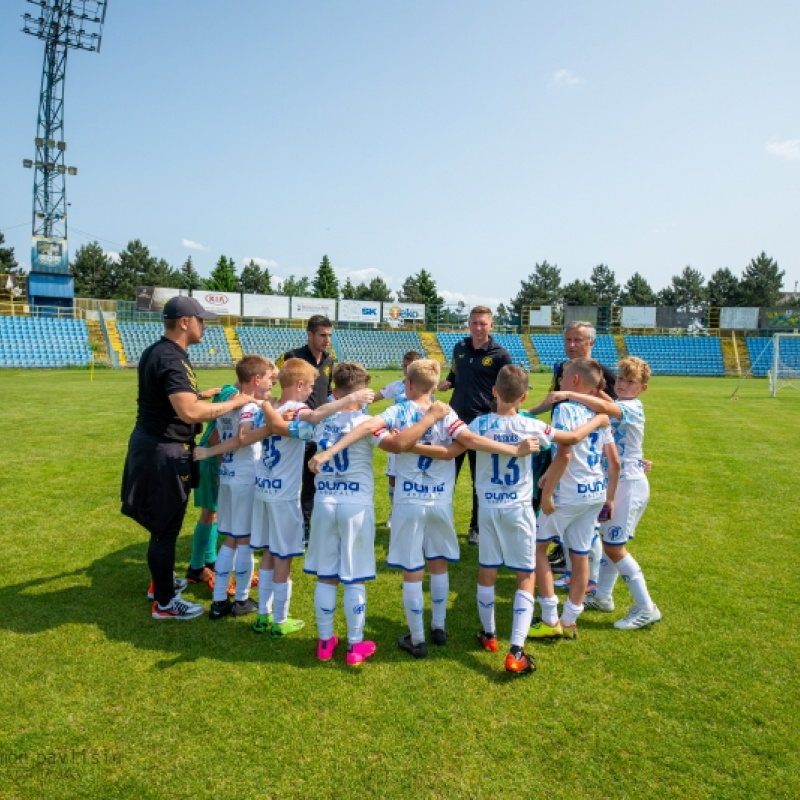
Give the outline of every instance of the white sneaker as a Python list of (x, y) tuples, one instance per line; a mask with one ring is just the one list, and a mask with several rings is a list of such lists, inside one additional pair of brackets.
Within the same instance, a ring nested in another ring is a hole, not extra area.
[(621, 630), (629, 630), (641, 628), (660, 621), (661, 619), (661, 613), (657, 606), (654, 604), (651, 611), (634, 605), (628, 611), (625, 617), (615, 622), (614, 627)]
[(585, 609), (596, 610), (606, 612), (611, 612), (615, 610), (615, 604), (613, 598), (609, 596), (605, 596), (595, 593), (585, 596), (583, 605)]
[(163, 608), (155, 600), (152, 605), (152, 617), (157, 620), (172, 619), (190, 619), (198, 617), (204, 613), (204, 605), (190, 602), (176, 595), (167, 607)]

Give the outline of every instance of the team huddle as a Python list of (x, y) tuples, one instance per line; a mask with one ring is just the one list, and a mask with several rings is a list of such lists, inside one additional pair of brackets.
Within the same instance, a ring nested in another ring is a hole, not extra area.
[[(532, 672), (536, 665), (524, 646), (528, 639), (576, 638), (578, 617), (585, 608), (614, 612), (612, 592), (617, 575), (622, 575), (635, 604), (615, 628), (641, 628), (661, 619), (639, 566), (626, 547), (647, 504), (649, 492), (643, 457), (644, 415), (639, 395), (646, 390), (651, 369), (633, 356), (619, 361), (615, 401), (603, 392), (602, 367), (590, 357), (566, 361), (560, 389), (547, 398), (555, 405), (550, 425), (520, 410), (528, 389), (528, 374), (520, 366), (503, 366), (492, 390), (497, 408), (466, 425), (447, 405), (432, 398), (440, 379), (440, 363), (409, 352), (403, 362), (404, 379), (372, 393), (367, 372), (359, 363), (338, 363), (333, 372), (334, 391), (330, 403), (311, 409), (305, 404), (319, 373), (300, 357), (286, 360), (279, 371), (263, 356), (247, 355), (236, 365), (237, 389), (255, 400), (212, 421), (195, 459), (218, 466), (217, 528), (224, 541), (213, 561), (211, 619), (255, 613), (254, 631), (280, 637), (299, 631), (305, 623), (290, 615), (292, 560), (305, 554), (303, 571), (316, 577), (314, 601), (320, 661), (333, 659), (339, 640), (333, 629), (339, 582), (342, 586), (347, 632), (346, 663), (357, 666), (376, 653), (376, 643), (364, 639), (367, 600), (366, 583), (376, 578), (373, 447), (386, 451), (392, 505), (387, 565), (403, 571), (402, 601), (409, 631), (398, 639), (398, 646), (418, 660), (427, 656), (428, 640), (440, 647), (447, 642), (448, 565), (459, 561), (459, 545), (453, 522), (454, 459), (469, 449), (477, 452), (475, 483), (479, 506), (478, 643), (489, 653), (499, 649), (495, 617), (495, 582), (501, 566), (516, 572), (510, 644), (504, 668), (515, 675)], [(308, 464), (317, 479), (308, 548), (304, 549), (300, 489), (307, 441), (317, 442), (317, 451)], [(570, 559), (569, 594), (560, 613), (548, 553), (554, 542), (561, 542)], [(590, 551), (599, 534), (605, 551), (590, 587)], [(424, 621), (423, 579), (426, 568), (430, 576), (431, 619), (428, 631)], [(390, 397), (395, 403), (374, 417), (364, 412), (367, 403)], [(252, 552), (262, 552), (256, 581)], [(540, 620), (533, 622), (536, 591), (541, 609)], [(269, 397), (276, 381), (282, 390), (278, 400)], [(251, 583), (257, 587), (257, 604), (249, 596)]]

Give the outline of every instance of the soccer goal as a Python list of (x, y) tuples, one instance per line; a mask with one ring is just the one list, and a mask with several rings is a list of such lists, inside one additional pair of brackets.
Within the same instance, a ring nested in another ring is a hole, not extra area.
[(775, 333), (772, 339), (773, 350), (772, 355), (772, 362), (769, 372), (769, 380), (771, 396), (775, 397), (779, 389), (788, 388), (800, 389), (800, 333)]

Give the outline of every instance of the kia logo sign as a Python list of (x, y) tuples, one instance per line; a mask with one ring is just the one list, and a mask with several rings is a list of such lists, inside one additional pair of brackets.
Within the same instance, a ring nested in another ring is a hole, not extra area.
[(227, 305), (229, 303), (229, 299), (227, 295), (223, 294), (206, 294), (204, 297), (205, 302), (210, 305), (221, 306)]

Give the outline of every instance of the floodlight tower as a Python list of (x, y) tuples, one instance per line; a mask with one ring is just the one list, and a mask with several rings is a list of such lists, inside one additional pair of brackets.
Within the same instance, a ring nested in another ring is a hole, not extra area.
[(39, 101), (35, 159), (23, 159), (23, 166), (34, 169), (32, 237), (33, 245), (31, 272), (68, 273), (66, 240), (67, 228), (65, 174), (77, 175), (77, 168), (65, 164), (66, 143), (63, 136), (64, 87), (68, 49), (99, 51), (108, 0), (28, 0), (38, 11), (23, 14), (23, 31), (44, 41), (45, 49)]

